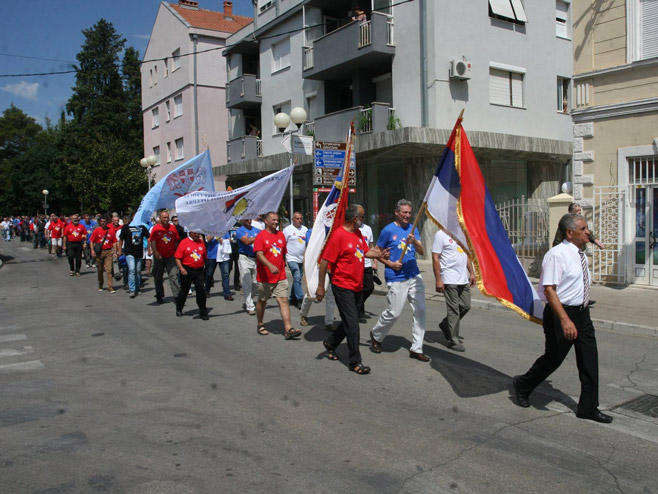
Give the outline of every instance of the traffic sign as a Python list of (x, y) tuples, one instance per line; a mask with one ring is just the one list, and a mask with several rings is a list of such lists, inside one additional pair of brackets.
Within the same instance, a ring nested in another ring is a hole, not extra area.
[[(346, 143), (341, 142), (315, 141), (314, 162), (315, 166), (314, 181), (314, 185), (333, 185), (340, 171), (344, 164), (346, 153)], [(355, 162), (355, 157), (352, 153), (348, 183), (350, 185), (356, 185)]]

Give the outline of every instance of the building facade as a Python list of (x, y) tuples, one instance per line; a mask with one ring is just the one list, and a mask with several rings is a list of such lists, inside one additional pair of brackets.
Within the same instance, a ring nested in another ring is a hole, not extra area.
[[(572, 156), (572, 124), (569, 112), (573, 65), (571, 31), (571, 5), (566, 2), (523, 2), (519, 0), (490, 0), (486, 2), (418, 1), (403, 3), (387, 0), (259, 0), (254, 3), (254, 24), (230, 37), (227, 50), (229, 134), (226, 166), (216, 172), (229, 177), (227, 183), (236, 186), (286, 166), (289, 160), (273, 122), (274, 114), (299, 106), (305, 108), (309, 119), (299, 131), (321, 141), (344, 141), (350, 120), (357, 125), (355, 201), (363, 203), (375, 233), (392, 219), (394, 203), (403, 196), (419, 206), (460, 110), (465, 109), (464, 125), (495, 202), (522, 197), (543, 200), (557, 193), (565, 178), (565, 164)], [(313, 203), (313, 158), (299, 156), (293, 191), (295, 208), (304, 212), (309, 222)], [(428, 244), (435, 230), (431, 227), (424, 228), (424, 240)], [(559, 3), (565, 7), (562, 18), (555, 18)], [(357, 6), (365, 11), (365, 18), (356, 18)], [(253, 124), (261, 133), (249, 134)]]
[[(157, 181), (171, 171), (206, 148), (210, 149), (213, 168), (226, 162), (225, 143), (228, 134), (225, 101), (226, 72), (225, 60), (221, 53), (225, 46), (227, 37), (250, 23), (252, 18), (232, 15), (232, 2), (224, 1), (224, 13), (198, 8), (198, 1), (180, 0), (177, 5), (164, 2), (160, 4), (141, 68), (142, 90), (142, 107), (144, 123), (144, 156), (155, 155), (158, 161), (151, 171), (153, 180)], [(223, 188), (223, 181), (216, 175), (216, 187)]]
[(594, 275), (600, 281), (627, 284), (658, 285), (658, 160), (658, 0), (613, 0), (601, 3), (582, 0), (573, 0), (574, 57), (573, 98), (574, 142), (573, 180), (573, 196), (592, 216), (595, 230), (606, 247), (604, 251), (594, 250)]

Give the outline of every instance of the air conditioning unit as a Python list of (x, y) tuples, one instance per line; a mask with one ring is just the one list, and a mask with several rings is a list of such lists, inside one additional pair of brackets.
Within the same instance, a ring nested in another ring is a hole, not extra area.
[(450, 68), (450, 78), (454, 78), (464, 80), (471, 79), (471, 63), (465, 60), (452, 60)]

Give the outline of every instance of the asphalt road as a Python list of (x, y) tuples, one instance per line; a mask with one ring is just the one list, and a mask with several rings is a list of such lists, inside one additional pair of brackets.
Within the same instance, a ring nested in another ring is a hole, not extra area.
[[(368, 351), (367, 340), (374, 318), (360, 330), (364, 363), (374, 368), (371, 375), (361, 377), (347, 370), (345, 345), (339, 347), (340, 363), (327, 360), (323, 351), (323, 304), (313, 306), (310, 326), (299, 341), (284, 341), (277, 308), (272, 304), (265, 313), (270, 336), (257, 336), (255, 318), (242, 312), (240, 294), (233, 303), (218, 297), (209, 299), (210, 321), (200, 321), (193, 299), (189, 299), (184, 318), (175, 318), (173, 304), (155, 305), (150, 281), (143, 295), (131, 300), (122, 289), (114, 295), (97, 292), (95, 271), (86, 270), (80, 278), (69, 278), (66, 260), (50, 260), (47, 254), (15, 241), (0, 244), (5, 263), (0, 272), (0, 490), (4, 493), (336, 493), (657, 493), (658, 419), (619, 406), (634, 399), (658, 394), (658, 340), (598, 331), (602, 408), (610, 409), (615, 421), (607, 426), (574, 418), (579, 387), (573, 351), (563, 366), (531, 397), (532, 408), (521, 409), (510, 402), (510, 377), (525, 371), (543, 350), (542, 328), (508, 312), (473, 310), (462, 323), (466, 353), (448, 351), (436, 324), (446, 311), (442, 303), (429, 303), (425, 351), (433, 360), (428, 364), (409, 359), (411, 313), (408, 307), (384, 343), (384, 352), (378, 356)], [(366, 305), (373, 314), (383, 310), (386, 298), (374, 295)], [(299, 323), (299, 312), (293, 308), (293, 322)]]

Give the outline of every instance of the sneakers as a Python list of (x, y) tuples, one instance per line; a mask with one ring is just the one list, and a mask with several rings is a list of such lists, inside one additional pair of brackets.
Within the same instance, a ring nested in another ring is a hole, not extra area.
[(136, 294), (135, 292), (130, 292), (130, 298), (135, 298)]
[(112, 289), (109, 289), (109, 293), (111, 294), (115, 294), (116, 293), (116, 289), (115, 291), (112, 287)]
[(248, 315), (249, 315), (251, 316), (256, 315), (256, 311), (253, 309), (247, 311)]
[(99, 287), (98, 291), (101, 292), (103, 292), (103, 288), (101, 287)]
[(69, 276), (73, 277), (74, 276), (74, 272), (72, 271), (71, 270)]
[(176, 309), (176, 316), (178, 317), (182, 317), (183, 315), (182, 311), (178, 309)]
[(75, 275), (76, 277), (80, 277), (81, 276), (79, 272), (76, 272)]
[(302, 316), (300, 318), (300, 325), (303, 326), (309, 326), (309, 322), (307, 318), (308, 317)]

